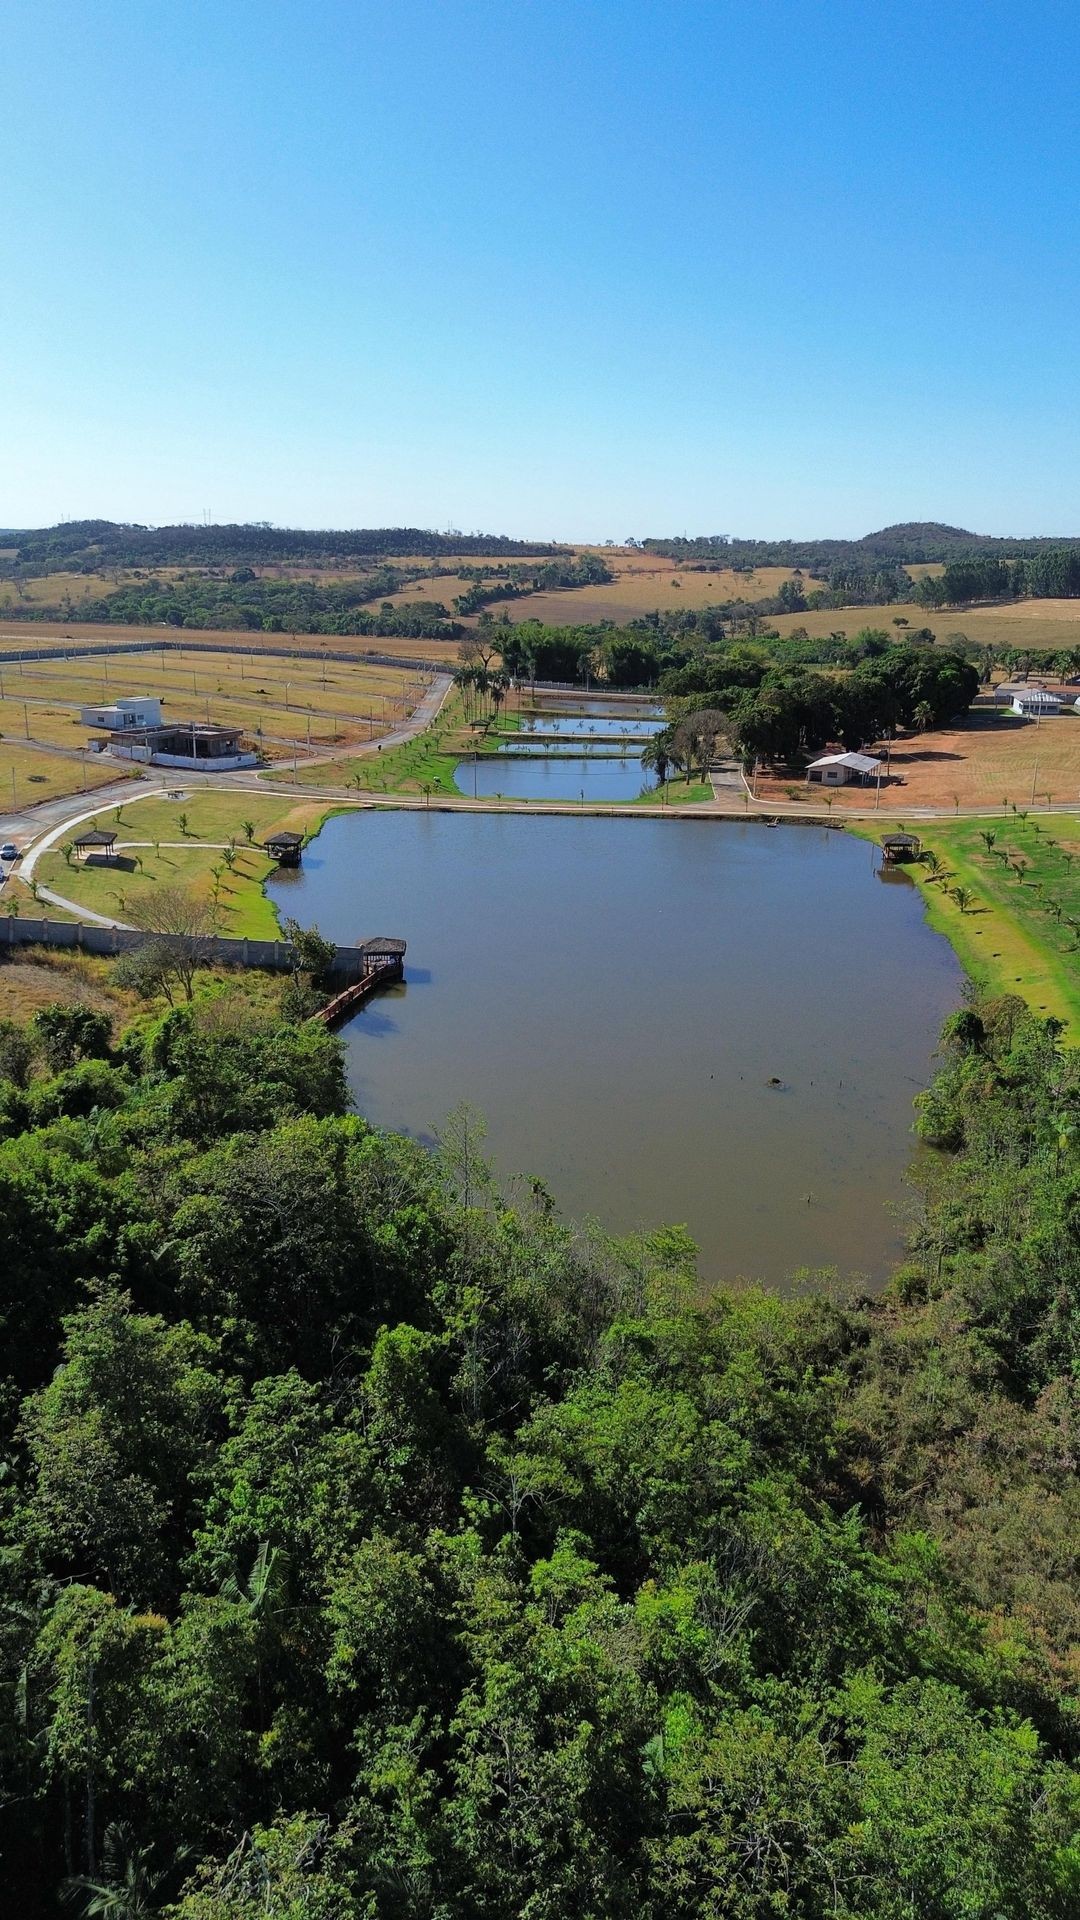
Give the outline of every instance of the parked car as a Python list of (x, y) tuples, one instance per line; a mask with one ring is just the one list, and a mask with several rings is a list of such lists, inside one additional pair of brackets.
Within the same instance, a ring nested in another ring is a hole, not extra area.
[(13, 843), (8, 842), (0, 846), (0, 859), (7, 861), (17, 861), (21, 856), (20, 849)]

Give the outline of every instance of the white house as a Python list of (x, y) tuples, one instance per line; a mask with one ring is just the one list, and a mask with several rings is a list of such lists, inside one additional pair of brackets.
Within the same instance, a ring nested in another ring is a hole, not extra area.
[(1013, 714), (1022, 717), (1038, 718), (1050, 716), (1061, 713), (1064, 703), (1061, 697), (1045, 688), (1034, 687), (1015, 691), (1011, 708)]
[(86, 706), (81, 709), (82, 724), (112, 732), (122, 732), (128, 729), (154, 727), (162, 725), (161, 699), (148, 697), (119, 698), (112, 704), (97, 706)]
[(872, 756), (855, 752), (843, 752), (822, 755), (808, 766), (806, 776), (808, 782), (816, 782), (825, 785), (838, 786), (850, 783), (870, 784), (880, 772), (883, 763)]

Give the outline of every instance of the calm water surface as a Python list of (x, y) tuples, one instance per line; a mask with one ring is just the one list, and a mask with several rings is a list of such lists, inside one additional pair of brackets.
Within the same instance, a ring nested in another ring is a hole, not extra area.
[(532, 758), (516, 757), (512, 752), (478, 756), (475, 766), (472, 760), (461, 761), (455, 769), (454, 781), (462, 795), (482, 797), (500, 795), (505, 798), (558, 801), (579, 800), (583, 791), (590, 802), (622, 801), (635, 798), (642, 790), (655, 784), (654, 776), (643, 770), (638, 755), (589, 757), (564, 755), (547, 748), (536, 748)]
[(521, 716), (521, 732), (525, 734), (539, 733), (548, 736), (554, 733), (563, 737), (583, 736), (599, 739), (631, 735), (645, 739), (659, 731), (663, 723), (660, 718), (646, 718), (631, 716), (625, 718), (611, 717), (610, 712), (605, 717), (589, 714), (560, 715), (556, 712), (530, 713)]
[(926, 926), (916, 890), (876, 879), (869, 845), (828, 830), (634, 819), (453, 815), (434, 810), (335, 817), (306, 851), (301, 871), (277, 876), (270, 889), (280, 908), (345, 943), (379, 933), (408, 939), (407, 984), (381, 997), (343, 1030), (356, 1104), (375, 1122), (428, 1137), (463, 1099), (484, 1112), (499, 1173), (540, 1173), (568, 1215), (594, 1215), (613, 1231), (681, 1221), (698, 1240), (705, 1277), (755, 1276), (779, 1284), (797, 1266), (833, 1266), (881, 1278), (900, 1247), (894, 1208), (904, 1204), (914, 1094), (927, 1082), (940, 1021), (958, 1001), (962, 977), (948, 944)]

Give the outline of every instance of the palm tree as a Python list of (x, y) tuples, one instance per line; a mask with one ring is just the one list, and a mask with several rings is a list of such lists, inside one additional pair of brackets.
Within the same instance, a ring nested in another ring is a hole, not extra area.
[(962, 914), (966, 912), (972, 897), (970, 889), (962, 885), (952, 888), (952, 894), (958, 905)]
[(996, 832), (991, 830), (981, 830), (980, 837), (984, 841), (988, 855), (992, 853), (997, 837)]
[(640, 756), (643, 770), (655, 772), (657, 784), (660, 788), (665, 785), (671, 764), (669, 749), (658, 734), (649, 739)]
[(99, 1881), (89, 1876), (74, 1877), (63, 1885), (63, 1899), (70, 1905), (80, 1901), (83, 1920), (156, 1920), (161, 1911), (157, 1897), (165, 1875), (151, 1869), (149, 1849), (136, 1843), (132, 1829), (126, 1823), (114, 1822), (105, 1829), (102, 1846), (103, 1879)]
[(255, 829), (253, 821), (246, 819), (240, 824), (248, 845), (252, 844), (254, 837)]

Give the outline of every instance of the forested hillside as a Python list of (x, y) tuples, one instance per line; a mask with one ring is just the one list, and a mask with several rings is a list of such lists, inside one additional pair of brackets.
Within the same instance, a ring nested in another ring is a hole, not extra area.
[(66, 1886), (75, 1910), (135, 1914), (187, 1920), (492, 1920), (616, 1916), (621, 1920), (826, 1920), (1068, 1920), (1080, 1903), (1076, 1708), (1080, 1065), (1048, 1026), (1010, 1000), (954, 1016), (919, 1126), (939, 1146), (920, 1163), (910, 1258), (879, 1306), (819, 1285), (787, 1300), (743, 1291), (700, 1299), (679, 1231), (619, 1244), (559, 1222), (539, 1179), (500, 1196), (466, 1115), (449, 1125), (437, 1155), (349, 1116), (338, 1044), (319, 1030), (255, 1015), (220, 988), (134, 1026), (114, 1047), (104, 1019), (63, 1008), (0, 1033), (0, 1305), (4, 1318), (0, 1875), (11, 1914), (52, 1915)]
[(150, 527), (88, 519), (32, 530), (9, 530), (1, 536), (19, 563), (45, 571), (64, 568), (115, 566), (236, 566), (266, 564), (326, 565), (343, 561), (376, 562), (387, 556), (493, 555), (501, 558), (554, 552), (550, 544), (516, 540), (500, 535), (446, 533), (412, 527), (342, 530), (282, 529), (263, 523)]

